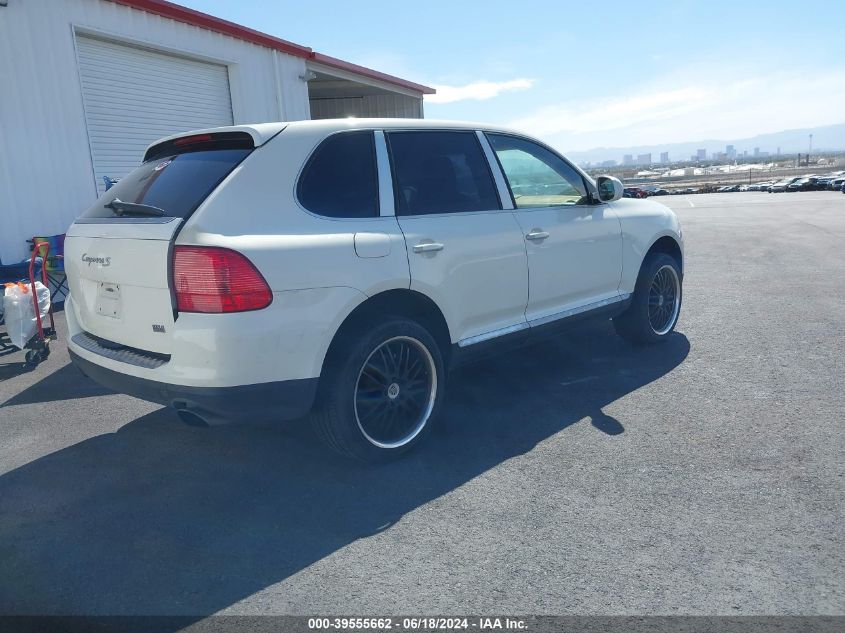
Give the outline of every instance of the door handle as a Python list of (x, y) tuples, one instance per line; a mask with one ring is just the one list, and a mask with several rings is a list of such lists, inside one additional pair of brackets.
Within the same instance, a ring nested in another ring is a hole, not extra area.
[(527, 240), (536, 241), (544, 240), (549, 237), (549, 233), (545, 231), (538, 229), (533, 229), (525, 236)]
[(443, 250), (445, 246), (441, 243), (429, 242), (424, 242), (413, 246), (413, 251), (416, 253), (434, 252)]

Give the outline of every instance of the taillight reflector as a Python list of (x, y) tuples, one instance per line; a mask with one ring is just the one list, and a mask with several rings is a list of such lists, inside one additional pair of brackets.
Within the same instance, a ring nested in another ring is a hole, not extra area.
[(265, 279), (253, 264), (242, 254), (227, 248), (195, 246), (175, 246), (173, 257), (173, 281), (178, 310), (182, 312), (225, 313), (259, 310), (271, 304), (273, 295)]

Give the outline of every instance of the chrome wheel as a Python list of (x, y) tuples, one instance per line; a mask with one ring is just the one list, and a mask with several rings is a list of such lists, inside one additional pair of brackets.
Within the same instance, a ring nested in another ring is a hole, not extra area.
[(437, 374), (434, 361), (428, 349), (417, 339), (406, 336), (398, 336), (381, 343), (367, 358), (359, 372), (354, 395), (354, 407), (357, 424), (362, 433), (369, 442), (381, 448), (398, 448), (410, 442), (423, 430), (434, 407), (437, 391)]
[(655, 274), (649, 289), (648, 300), (648, 313), (649, 323), (654, 333), (661, 336), (669, 332), (674, 326), (678, 316), (680, 305), (680, 283), (677, 273), (671, 265), (663, 265)]

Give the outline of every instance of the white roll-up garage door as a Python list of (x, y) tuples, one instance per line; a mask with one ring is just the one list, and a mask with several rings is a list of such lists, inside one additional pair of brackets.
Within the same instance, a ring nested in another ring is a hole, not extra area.
[(232, 109), (227, 67), (88, 37), (76, 37), (86, 119), (98, 191), (104, 191), (103, 176), (122, 177), (138, 165), (147, 146), (158, 138), (182, 131), (233, 124)]

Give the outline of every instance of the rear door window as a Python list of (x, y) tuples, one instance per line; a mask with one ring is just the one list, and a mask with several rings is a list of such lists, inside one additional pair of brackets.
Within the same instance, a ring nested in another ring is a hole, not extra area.
[[(120, 201), (146, 205), (162, 209), (168, 217), (187, 218), (237, 165), (241, 163), (252, 150), (245, 149), (216, 149), (188, 152), (164, 156), (146, 162), (121, 179), (112, 187), (91, 207), (80, 217), (87, 219), (116, 217), (113, 209), (103, 206), (118, 198)], [(130, 221), (137, 217), (129, 213), (122, 217)]]
[(491, 172), (475, 133), (470, 131), (401, 131), (387, 133), (393, 168), (397, 215), (415, 215), (468, 212), (501, 209)]
[(297, 192), (300, 203), (309, 211), (316, 214), (336, 218), (361, 218), (379, 216), (377, 173), (374, 142), (372, 131), (357, 131), (334, 134), (323, 141), (314, 152), (305, 167), (299, 181)]

